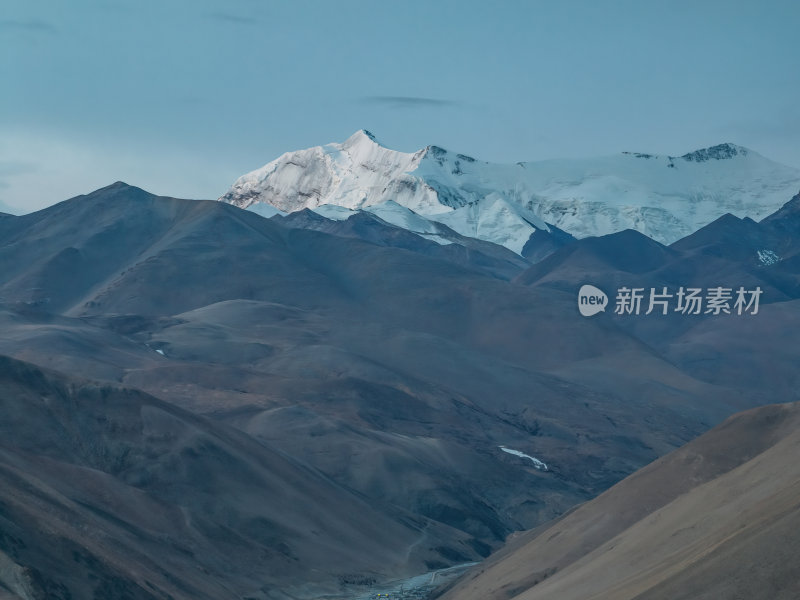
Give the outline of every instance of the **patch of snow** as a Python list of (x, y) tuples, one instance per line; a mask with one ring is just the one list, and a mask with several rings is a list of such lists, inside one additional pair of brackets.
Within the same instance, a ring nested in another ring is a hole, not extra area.
[(500, 194), (493, 192), (486, 195), (484, 201), (460, 207), (448, 213), (436, 216), (436, 219), (462, 235), (500, 244), (519, 254), (529, 239), (531, 234), (538, 230), (549, 231), (549, 227), (533, 213), (510, 201)]
[(767, 266), (772, 265), (780, 261), (779, 257), (774, 251), (765, 249), (763, 250), (758, 250), (757, 252), (759, 260), (762, 264)]
[(336, 221), (342, 221), (346, 220), (351, 216), (358, 212), (344, 207), (331, 204), (326, 205), (321, 205), (313, 208), (312, 211), (328, 219)]
[[(439, 230), (433, 222), (392, 201), (379, 205), (368, 206), (363, 210), (373, 214), (389, 224), (411, 232), (442, 245), (452, 244), (452, 241), (438, 235)], [(346, 220), (360, 211), (354, 210), (331, 204), (319, 206), (311, 210), (317, 214), (331, 220), (338, 221)]]
[(252, 204), (245, 209), (266, 218), (270, 218), (276, 215), (286, 216), (284, 215), (288, 214), (284, 212), (269, 204), (260, 202)]
[(449, 245), (455, 242), (452, 241), (441, 236), (434, 234), (417, 234), (424, 238), (437, 243), (441, 245)]
[(529, 459), (533, 462), (533, 466), (537, 469), (545, 471), (549, 470), (547, 465), (542, 461), (536, 458), (517, 450), (511, 449), (504, 446), (498, 446), (502, 451), (516, 456)]
[(377, 216), (381, 219), (386, 222), (414, 233), (421, 234), (425, 233), (434, 234), (438, 233), (437, 227), (428, 219), (415, 213), (414, 211), (391, 200), (389, 200), (383, 203), (372, 205), (365, 208), (365, 210)]

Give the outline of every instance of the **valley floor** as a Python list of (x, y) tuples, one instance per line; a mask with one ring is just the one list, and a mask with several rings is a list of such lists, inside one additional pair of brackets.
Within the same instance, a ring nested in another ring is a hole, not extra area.
[(436, 589), (456, 579), (469, 569), (479, 563), (471, 562), (429, 572), (409, 578), (375, 585), (371, 586), (365, 591), (363, 586), (353, 587), (352, 591), (341, 594), (321, 596), (315, 600), (427, 600)]

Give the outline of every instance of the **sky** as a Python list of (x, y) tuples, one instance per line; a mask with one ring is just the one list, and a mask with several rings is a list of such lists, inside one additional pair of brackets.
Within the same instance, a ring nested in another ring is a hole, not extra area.
[(201, 0), (1, 0), (0, 21), (0, 210), (23, 214), (121, 180), (157, 194), (188, 198), (218, 198), (237, 178), (288, 151), (344, 140), (360, 128), (368, 129), (387, 147), (410, 152), (433, 144), (489, 161), (508, 162), (599, 156), (628, 151), (677, 155), (727, 141), (743, 145), (779, 162), (800, 168), (800, 53), (797, 49), (800, 2), (771, 0), (628, 1), (624, 0), (417, 1)]

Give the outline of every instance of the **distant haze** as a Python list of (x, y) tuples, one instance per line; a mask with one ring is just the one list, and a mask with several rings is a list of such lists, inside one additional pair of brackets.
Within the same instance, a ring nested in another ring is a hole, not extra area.
[(788, 166), (800, 167), (799, 54), (796, 50), (796, 25), (800, 20), (800, 5), (792, 1), (671, 3), (563, 1), (395, 3), (230, 0), (114, 1), (5, 0), (0, 18), (0, 75), (5, 83), (0, 102), (0, 209), (24, 213), (123, 179), (157, 193), (196, 198), (217, 198), (239, 177), (286, 152), (341, 140), (362, 127), (371, 130), (389, 147), (409, 152), (433, 144), (494, 162), (601, 156), (629, 150), (675, 156), (723, 142), (739, 143)]

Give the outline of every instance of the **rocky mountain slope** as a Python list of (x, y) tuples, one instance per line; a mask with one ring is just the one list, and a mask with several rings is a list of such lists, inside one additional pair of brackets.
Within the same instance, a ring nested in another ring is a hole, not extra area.
[[(426, 570), (426, 562), (441, 561), (441, 553), (471, 553), (464, 534), (394, 509), (377, 510), (362, 498), (297, 461), (235, 429), (192, 414), (133, 389), (78, 380), (0, 356), (0, 404), (4, 417), (0, 426), (0, 589), (26, 600), (85, 598), (188, 599), (273, 598), (276, 589), (305, 595), (336, 589), (337, 580), (383, 577)], [(417, 541), (428, 537), (447, 541), (438, 552)]]
[(800, 404), (766, 406), (736, 416), (682, 448), (644, 468), (596, 498), (554, 522), (518, 537), (509, 546), (473, 570), (442, 596), (442, 600), (531, 600), (555, 598), (566, 600), (690, 600), (721, 598), (750, 598), (756, 600), (789, 600), (800, 595), (800, 584), (794, 559), (800, 547)]

